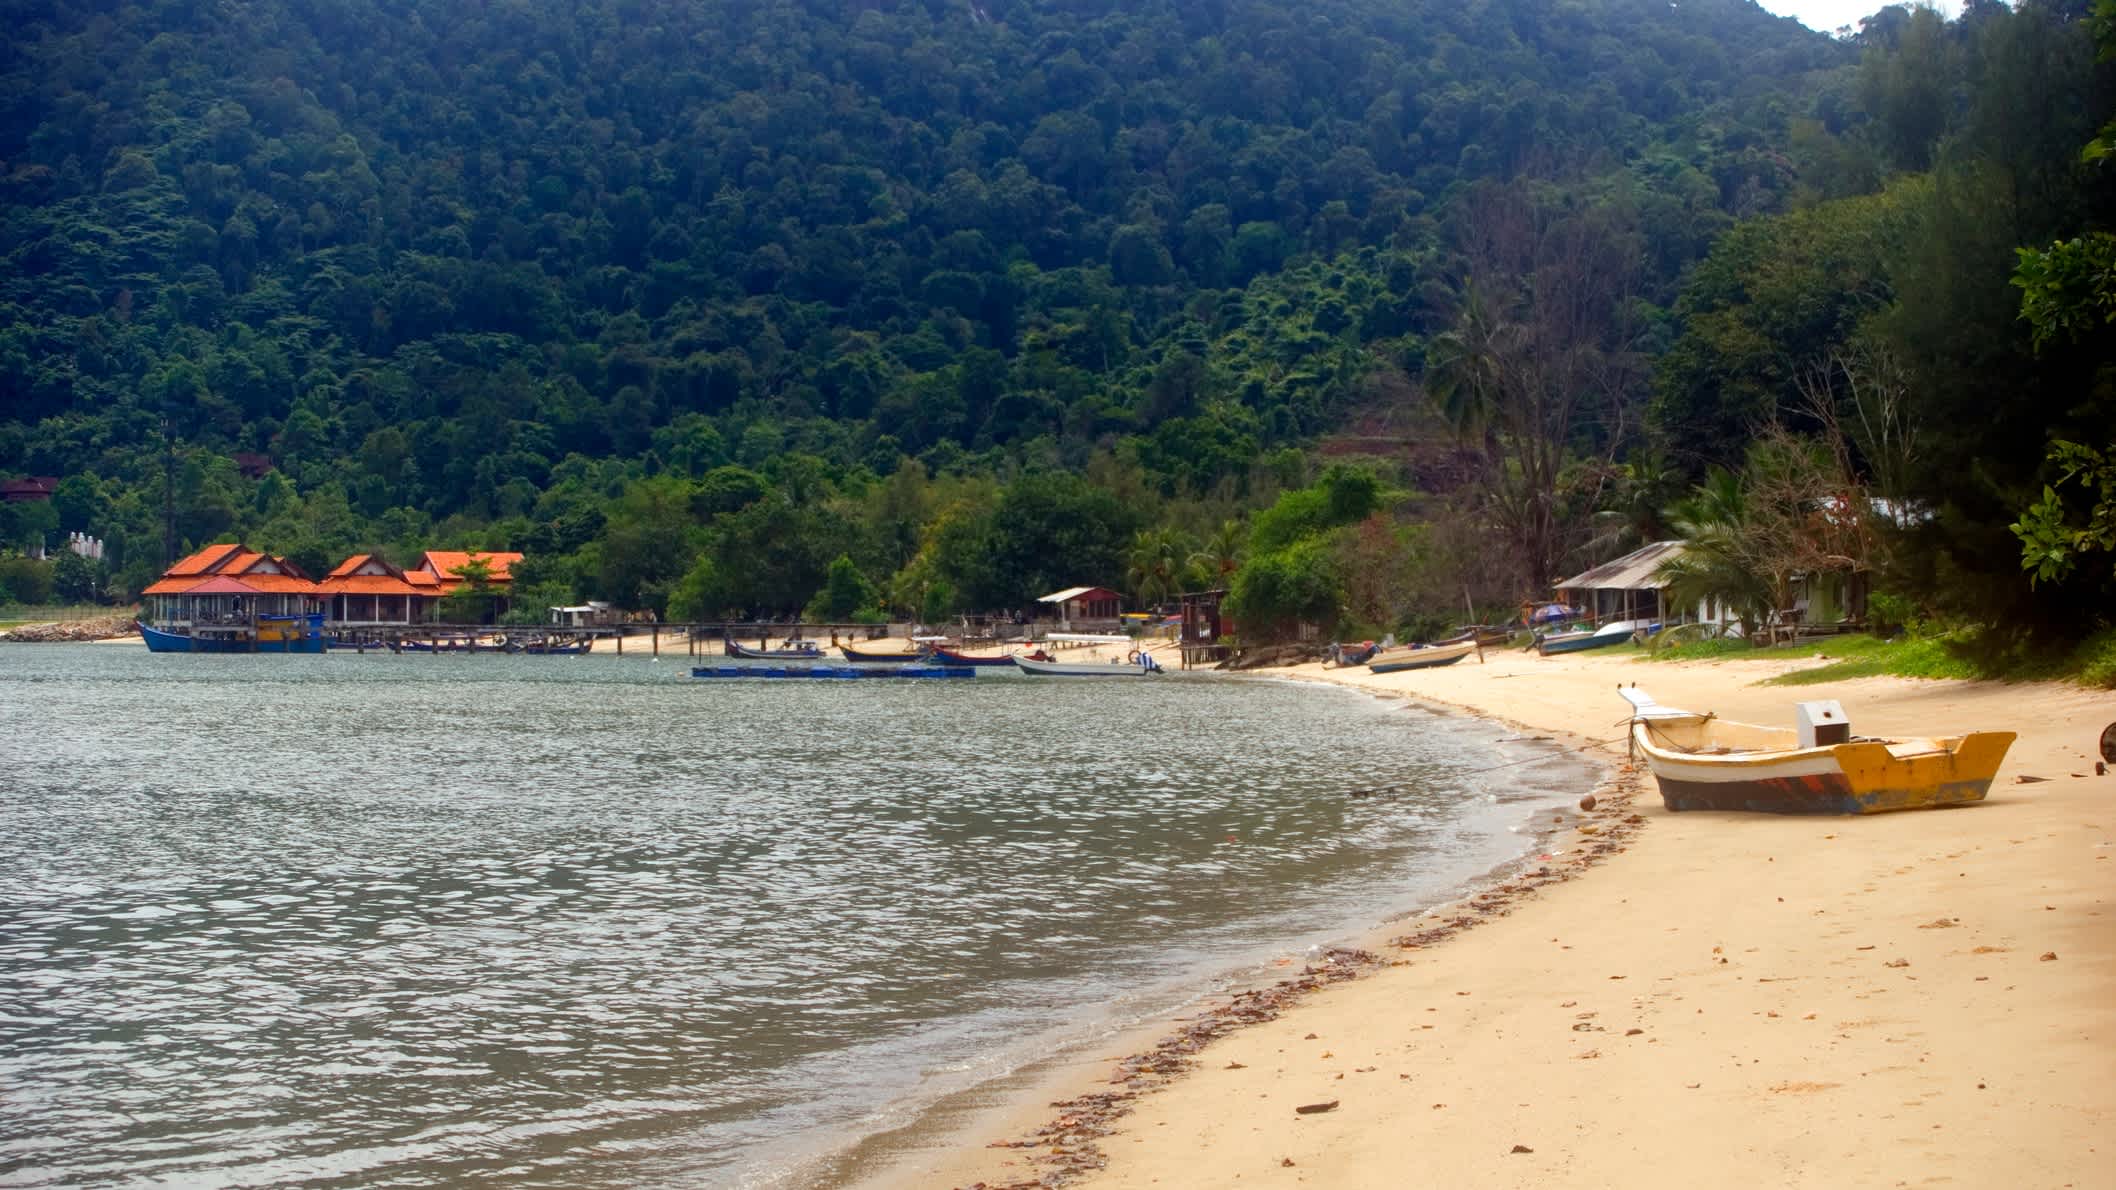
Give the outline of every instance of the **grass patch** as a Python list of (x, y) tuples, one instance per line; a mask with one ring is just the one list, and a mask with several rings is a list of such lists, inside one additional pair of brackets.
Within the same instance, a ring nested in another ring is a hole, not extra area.
[(2101, 689), (2116, 689), (2116, 628), (2110, 628), (2090, 635), (2076, 648), (2068, 659), (2068, 666), (2074, 679), (2084, 685)]
[(1971, 627), (1955, 627), (1947, 630), (1918, 632), (1886, 640), (1862, 633), (1823, 637), (1780, 646), (1760, 647), (1739, 638), (1695, 640), (1637, 652), (1642, 659), (1654, 661), (1711, 660), (1729, 662), (1787, 660), (1826, 657), (1830, 663), (1765, 679), (1763, 685), (1805, 686), (1871, 676), (1891, 676), (1936, 679), (2022, 681), (2070, 681), (2098, 689), (2116, 689), (2116, 627), (2101, 630), (2070, 647), (2033, 644), (2022, 637)]
[(1747, 657), (1760, 651), (1749, 642), (1739, 638), (1719, 638), (1692, 641), (1670, 645), (1654, 650), (1641, 651), (1648, 660), (1663, 661), (1720, 659), (1735, 657)]
[[(1840, 638), (1839, 647), (1826, 652), (1833, 659), (1830, 664), (1785, 674), (1765, 681), (1764, 685), (1811, 685), (1870, 676), (1963, 679), (2007, 677), (1976, 657), (1968, 643), (1951, 636), (1911, 638), (1883, 642), (1869, 636)], [(1812, 650), (1808, 655), (1816, 655), (1823, 650)]]

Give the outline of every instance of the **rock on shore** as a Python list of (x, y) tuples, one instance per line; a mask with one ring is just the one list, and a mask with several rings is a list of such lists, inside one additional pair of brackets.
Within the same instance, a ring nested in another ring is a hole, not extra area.
[(95, 619), (22, 625), (0, 634), (0, 641), (35, 643), (89, 642), (136, 635), (138, 630), (131, 614), (119, 614)]

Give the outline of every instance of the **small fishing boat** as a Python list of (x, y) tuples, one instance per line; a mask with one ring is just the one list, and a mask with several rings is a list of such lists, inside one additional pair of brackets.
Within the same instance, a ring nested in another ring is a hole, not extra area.
[(1641, 620), (1619, 620), (1594, 628), (1571, 632), (1551, 633), (1537, 632), (1534, 645), (1540, 657), (1607, 647), (1629, 641), (1635, 633), (1643, 629), (1648, 635), (1661, 629), (1660, 623)]
[(886, 647), (874, 648), (857, 647), (841, 642), (837, 647), (847, 660), (856, 663), (882, 663), (903, 665), (915, 662), (926, 656), (928, 650), (915, 644), (904, 647), (908, 642), (880, 641)]
[(984, 668), (996, 668), (1013, 669), (1013, 654), (970, 654), (938, 645), (930, 646), (929, 655), (935, 664)]
[(731, 640), (723, 641), (725, 657), (749, 660), (817, 660), (823, 656), (821, 648), (811, 642), (794, 642), (777, 649), (760, 649), (747, 647)]
[(1374, 656), (1368, 663), (1369, 672), (1380, 674), (1399, 672), (1450, 665), (1479, 650), (1479, 643), (1473, 637), (1450, 642), (1415, 645), (1405, 649), (1384, 651)]
[(1010, 659), (1024, 674), (1034, 676), (1095, 677), (1140, 676), (1163, 673), (1162, 667), (1148, 653), (1133, 651), (1124, 662), (1077, 662), (1035, 661), (1017, 654)]
[(691, 670), (691, 677), (698, 679), (745, 679), (764, 678), (829, 680), (836, 679), (973, 679), (978, 671), (972, 667), (917, 665), (886, 666), (867, 664), (752, 664), (699, 665)]
[(1633, 705), (1632, 744), (1647, 760), (1669, 810), (1741, 810), (1788, 814), (1863, 814), (1968, 804), (1983, 800), (2016, 733), (1995, 731), (1923, 738), (1879, 739), (1853, 736), (1842, 708), (1833, 700), (1798, 703), (1795, 728), (1774, 728), (1735, 722), (1663, 706), (1633, 686), (1619, 691)]

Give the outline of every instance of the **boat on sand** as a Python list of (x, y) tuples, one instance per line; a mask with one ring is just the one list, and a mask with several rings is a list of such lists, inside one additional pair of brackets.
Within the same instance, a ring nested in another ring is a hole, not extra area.
[(1444, 643), (1415, 645), (1405, 649), (1389, 650), (1378, 653), (1367, 664), (1371, 673), (1382, 674), (1437, 667), (1452, 664), (1480, 648), (1478, 641), (1472, 637)]
[(1635, 752), (1646, 758), (1669, 810), (1742, 810), (1775, 813), (1856, 814), (1962, 805), (1983, 800), (2016, 733), (2007, 731), (1972, 732), (1964, 735), (1883, 739), (1854, 736), (1842, 708), (1833, 700), (1799, 703), (1794, 728), (1776, 728), (1740, 723), (1661, 705), (1635, 687), (1619, 689), (1633, 708), (1631, 739)]
[(1539, 656), (1543, 656), (1608, 647), (1623, 643), (1642, 630), (1650, 635), (1660, 629), (1659, 622), (1643, 620), (1622, 620), (1605, 624), (1600, 627), (1569, 632), (1551, 633), (1538, 632), (1535, 637), (1535, 646)]

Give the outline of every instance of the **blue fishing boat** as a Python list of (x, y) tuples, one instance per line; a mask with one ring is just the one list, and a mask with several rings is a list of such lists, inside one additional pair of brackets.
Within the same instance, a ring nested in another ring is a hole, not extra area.
[(186, 631), (174, 631), (139, 622), (138, 627), (149, 651), (160, 653), (270, 653), (319, 654), (325, 651), (326, 638), (322, 635), (322, 613), (285, 616), (258, 616), (254, 623), (212, 627), (193, 625)]

